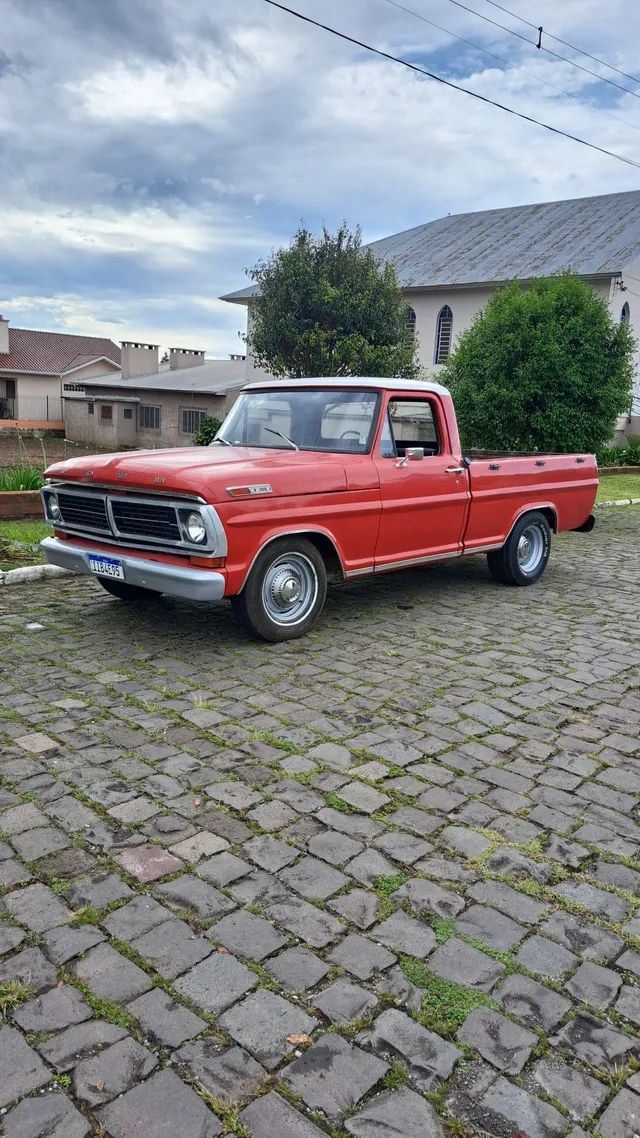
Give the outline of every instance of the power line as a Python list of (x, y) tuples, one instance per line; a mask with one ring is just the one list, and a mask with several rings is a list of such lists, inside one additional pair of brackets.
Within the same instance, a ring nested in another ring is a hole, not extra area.
[(324, 31), (387, 60), (401, 65), (414, 72), (425, 76), (447, 87), (471, 96), (485, 104), (495, 107), (523, 120), (539, 126), (557, 135), (571, 140), (636, 168), (640, 169), (640, 162), (625, 157), (542, 121), (534, 117), (503, 104), (408, 61), (393, 55), (357, 39), (330, 26), (322, 23), (275, 0), (263, 0), (268, 4)]
[[(540, 49), (555, 58), (569, 64), (579, 70), (633, 97), (640, 98), (639, 94), (624, 87), (612, 80), (558, 53), (547, 47), (540, 45)], [(481, 19), (495, 27), (499, 28), (532, 46), (537, 48), (538, 44), (520, 33), (496, 21), (461, 2), (461, 0), (449, 0), (449, 2)]]
[(442, 26), (424, 15), (408, 7), (396, 0), (386, 0), (387, 3), (469, 46), (475, 50), (479, 51), (503, 64), (511, 70), (516, 70), (535, 82), (539, 82), (582, 104), (592, 110), (606, 115), (610, 118), (640, 133), (640, 127), (608, 111), (604, 108), (595, 105), (572, 92), (567, 91), (541, 76), (535, 76), (512, 62)]
[[(543, 29), (543, 34), (553, 40), (604, 66), (635, 83), (640, 83), (640, 79), (623, 71), (611, 64), (558, 37)], [(486, 0), (486, 2), (497, 8), (535, 30), (540, 31), (540, 26), (537, 25), (493, 0)]]

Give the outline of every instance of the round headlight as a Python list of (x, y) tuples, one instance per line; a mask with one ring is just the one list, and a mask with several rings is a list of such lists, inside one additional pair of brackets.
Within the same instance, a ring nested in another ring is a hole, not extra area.
[(57, 521), (61, 516), (61, 512), (58, 500), (56, 494), (50, 494), (47, 498), (48, 511), (51, 518)]
[(201, 544), (205, 542), (207, 534), (203, 517), (198, 513), (193, 512), (188, 514), (185, 520), (185, 527), (189, 540), (194, 543)]

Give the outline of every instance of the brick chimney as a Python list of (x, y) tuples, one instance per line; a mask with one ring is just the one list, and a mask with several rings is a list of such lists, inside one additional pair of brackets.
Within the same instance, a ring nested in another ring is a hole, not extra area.
[(158, 372), (158, 355), (159, 345), (155, 345), (123, 341), (121, 345), (121, 374), (123, 379), (139, 376), (154, 374)]
[(205, 351), (176, 348), (170, 348), (169, 357), (170, 370), (175, 370), (194, 367), (201, 365), (205, 362)]
[(9, 353), (9, 320), (0, 315), (0, 355)]

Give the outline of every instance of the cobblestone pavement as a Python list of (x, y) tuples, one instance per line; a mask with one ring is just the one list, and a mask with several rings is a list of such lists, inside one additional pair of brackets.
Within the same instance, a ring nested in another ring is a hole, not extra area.
[(429, 1138), (467, 1135), (631, 1138), (640, 1131), (640, 832), (639, 509), (602, 511), (595, 534), (559, 537), (544, 582), (526, 591), (496, 586), (480, 560), (352, 585), (331, 594), (322, 626), (304, 641), (275, 647), (247, 640), (223, 605), (208, 607), (164, 599), (145, 611), (125, 608), (85, 580), (1, 593), (1, 665), (0, 902), (0, 1104), (6, 1137), (206, 1138), (224, 1133), (257, 1138)]

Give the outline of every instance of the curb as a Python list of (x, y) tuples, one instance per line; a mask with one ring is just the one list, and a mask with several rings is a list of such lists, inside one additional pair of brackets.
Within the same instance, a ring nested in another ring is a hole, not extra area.
[(73, 575), (71, 571), (67, 569), (49, 564), (22, 567), (2, 572), (0, 570), (0, 587), (3, 586), (15, 585), (49, 578), (62, 577)]
[(596, 503), (596, 508), (600, 509), (608, 507), (616, 507), (634, 505), (640, 505), (640, 498), (629, 498), (631, 499), (612, 500)]

